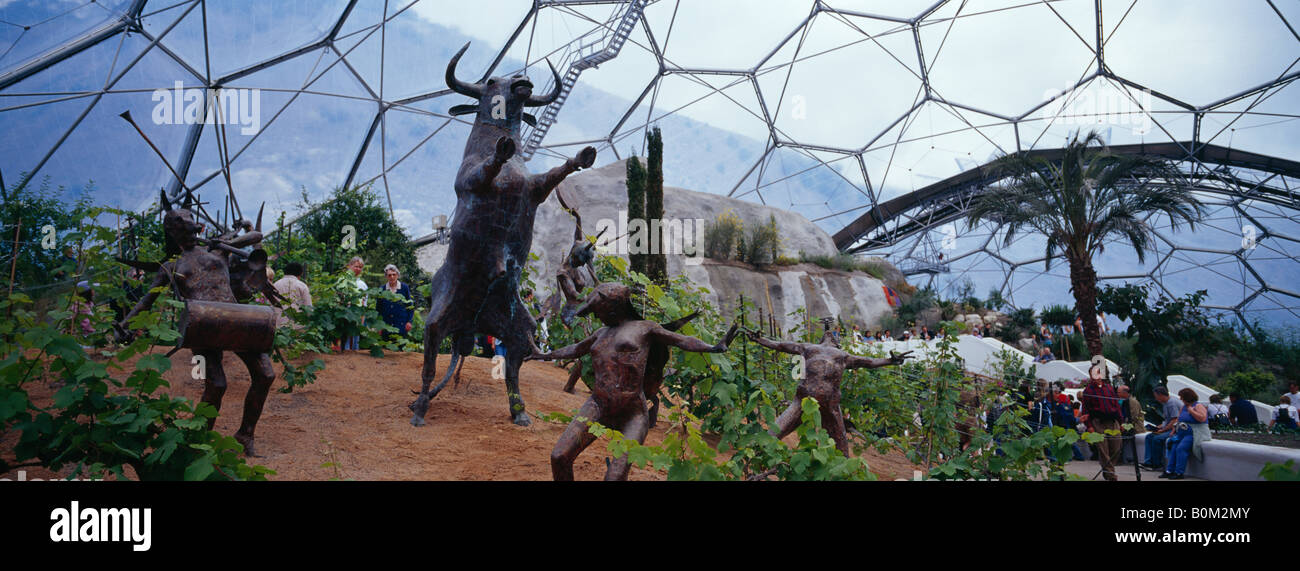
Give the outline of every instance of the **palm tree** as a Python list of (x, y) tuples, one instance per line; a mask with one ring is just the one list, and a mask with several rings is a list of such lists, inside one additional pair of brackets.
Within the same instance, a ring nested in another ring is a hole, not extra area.
[(1153, 228), (1146, 221), (1152, 215), (1166, 215), (1175, 229), (1183, 221), (1191, 227), (1203, 216), (1204, 206), (1188, 188), (1175, 183), (1180, 174), (1168, 161), (1140, 156), (1122, 156), (1111, 153), (1097, 132), (1090, 132), (1081, 139), (1077, 133), (1063, 150), (1059, 164), (1042, 156), (1019, 153), (1002, 156), (988, 167), (990, 173), (1004, 180), (996, 191), (987, 192), (974, 199), (968, 214), (968, 228), (974, 228), (981, 220), (1000, 224), (1005, 232), (1004, 244), (1009, 246), (1017, 232), (1034, 230), (1046, 237), (1046, 269), (1056, 257), (1064, 256), (1070, 267), (1071, 288), (1090, 354), (1101, 355), (1102, 343), (1096, 317), (1097, 277), (1092, 261), (1095, 254), (1102, 252), (1108, 239), (1119, 238), (1133, 247), (1141, 264), (1152, 247)]

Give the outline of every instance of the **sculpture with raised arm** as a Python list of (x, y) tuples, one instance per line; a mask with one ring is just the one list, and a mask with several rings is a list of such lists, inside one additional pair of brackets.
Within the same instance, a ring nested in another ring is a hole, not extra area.
[(813, 397), (818, 402), (823, 426), (835, 442), (837, 448), (847, 456), (850, 452), (846, 435), (845, 423), (841, 406), (841, 394), (840, 387), (843, 373), (846, 369), (873, 368), (902, 364), (910, 355), (911, 351), (900, 354), (892, 352), (889, 358), (874, 359), (855, 356), (840, 349), (838, 343), (830, 332), (829, 320), (822, 320), (826, 326), (826, 332), (818, 344), (766, 340), (758, 331), (749, 330), (745, 333), (752, 341), (770, 349), (799, 356), (803, 359), (802, 375), (796, 390), (796, 399), (778, 417), (775, 425), (769, 428), (769, 432), (778, 438), (782, 438), (794, 431), (801, 421), (801, 400), (806, 397)]
[[(480, 83), (466, 83), (456, 78), (456, 66), (470, 44), (466, 44), (449, 62), (445, 75), (449, 89), (475, 99), (476, 103), (452, 106), (451, 115), (476, 115), (454, 185), (457, 200), (446, 259), (431, 281), (430, 311), (426, 319), (422, 388), (417, 399), (410, 405), (412, 426), (422, 426), (432, 398), (446, 385), (461, 358), (472, 350), (475, 333), (488, 334), (502, 341), (506, 348), (505, 382), (509, 400), (509, 412), (515, 425), (530, 425), (519, 389), (518, 369), (524, 358), (535, 350), (536, 323), (518, 295), (522, 270), (528, 259), (537, 208), (566, 176), (593, 164), (597, 151), (589, 146), (560, 165), (542, 174), (530, 174), (516, 151), (521, 143), (521, 122), (535, 123), (533, 116), (524, 112), (524, 108), (545, 106), (556, 100), (560, 92), (560, 76), (551, 68), (556, 83), (554, 91), (543, 98), (532, 95), (533, 84), (523, 75), (492, 77)], [(442, 340), (449, 335), (453, 338), (453, 360), (444, 379), (431, 390), (436, 373), (437, 350)]]
[[(675, 333), (655, 322), (643, 320), (631, 302), (631, 290), (622, 284), (607, 282), (599, 285), (577, 310), (577, 315), (595, 314), (605, 326), (589, 337), (573, 345), (530, 357), (537, 360), (575, 359), (590, 353), (595, 371), (592, 393), (563, 433), (552, 452), (550, 459), (554, 481), (573, 481), (573, 463), (576, 457), (597, 438), (589, 432), (587, 421), (593, 421), (622, 432), (625, 437), (643, 443), (650, 424), (645, 393), (647, 378), (655, 376), (655, 367), (660, 381), (669, 346), (688, 351), (719, 353), (725, 350), (738, 331), (734, 324), (721, 342), (711, 345), (696, 338)], [(629, 459), (625, 456), (612, 461), (606, 473), (605, 481), (619, 481), (628, 479)]]
[[(206, 240), (198, 236), (205, 226), (195, 221), (190, 208), (172, 208), (166, 196), (161, 194), (161, 206), (165, 213), (163, 223), (169, 255), (178, 255), (174, 260), (160, 263), (119, 260), (124, 263), (156, 274), (150, 290), (116, 326), (122, 336), (131, 337), (128, 324), (136, 315), (152, 306), (159, 294), (154, 288), (169, 286), (187, 304), (181, 324), (184, 345), (203, 358), (204, 384), (203, 401), (220, 410), (227, 383), (222, 364), (223, 351), (232, 350), (247, 365), (252, 383), (246, 394), (242, 422), (234, 437), (244, 448), (246, 455), (254, 456), (254, 431), (275, 376), (269, 353), (274, 333), (274, 313), (266, 306), (243, 305), (256, 293), (261, 293), (273, 304), (279, 306), (282, 298), (268, 282), (265, 271), (267, 255), (259, 246), (262, 240), (260, 211), (256, 225), (245, 220), (237, 220), (232, 231)], [(209, 419), (207, 429), (212, 430), (214, 419)]]

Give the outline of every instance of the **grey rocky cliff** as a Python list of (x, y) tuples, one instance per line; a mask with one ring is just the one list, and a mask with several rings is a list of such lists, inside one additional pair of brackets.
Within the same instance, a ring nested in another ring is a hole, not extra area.
[[(718, 195), (665, 186), (664, 191), (665, 218), (671, 221), (673, 244), (666, 244), (669, 275), (685, 274), (694, 284), (709, 290), (712, 299), (724, 313), (734, 312), (741, 294), (763, 308), (764, 314), (774, 311), (783, 330), (797, 325), (797, 319), (786, 315), (802, 306), (815, 318), (833, 314), (866, 328), (878, 325), (882, 315), (890, 311), (880, 280), (864, 273), (833, 270), (806, 263), (758, 268), (743, 263), (714, 261), (700, 256), (679, 255), (685, 245), (686, 254), (692, 252), (691, 246), (703, 244), (702, 236), (695, 238), (706, 224), (730, 209), (747, 225), (766, 223), (772, 215), (780, 228), (782, 256), (797, 257), (801, 251), (810, 255), (837, 255), (831, 236), (800, 214)], [(586, 235), (594, 235), (602, 228), (609, 227), (600, 240), (605, 254), (626, 253), (626, 240), (615, 240), (626, 232), (626, 165), (622, 160), (609, 165), (572, 175), (559, 188), (567, 203), (580, 213)], [(537, 283), (539, 298), (545, 298), (555, 287), (554, 277), (573, 240), (574, 218), (562, 209), (554, 193), (537, 211), (531, 251), (540, 258), (532, 266), (533, 279)], [(434, 243), (421, 247), (416, 254), (422, 269), (431, 273), (440, 265), (446, 246)], [(886, 279), (898, 270), (885, 264)]]

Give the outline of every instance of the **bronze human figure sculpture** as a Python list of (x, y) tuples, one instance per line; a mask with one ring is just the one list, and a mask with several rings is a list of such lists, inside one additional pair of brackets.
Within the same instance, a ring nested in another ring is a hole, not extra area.
[[(594, 163), (596, 150), (589, 146), (563, 164), (539, 175), (530, 175), (516, 152), (521, 140), (521, 122), (536, 123), (523, 108), (548, 105), (558, 97), (560, 78), (552, 66), (556, 89), (546, 97), (533, 97), (533, 86), (526, 76), (493, 77), (481, 83), (466, 83), (455, 78), (456, 65), (470, 44), (466, 44), (449, 62), (445, 76), (450, 89), (476, 99), (477, 103), (452, 107), (451, 115), (476, 114), (455, 183), (457, 203), (449, 235), (450, 241), (445, 262), (432, 279), (430, 311), (426, 320), (424, 360), (420, 396), (410, 405), (412, 426), (422, 426), (432, 398), (446, 385), (460, 358), (472, 351), (474, 333), (485, 333), (503, 341), (507, 349), (505, 379), (513, 423), (523, 426), (530, 425), (519, 390), (518, 371), (525, 357), (534, 351), (535, 321), (518, 295), (521, 272), (528, 259), (536, 209), (565, 177)], [(453, 360), (446, 376), (432, 392), (429, 387), (435, 377), (438, 345), (449, 334), (453, 339)]]
[(575, 224), (574, 239), (567, 256), (556, 273), (557, 291), (548, 304), (548, 310), (560, 304), (559, 313), (565, 326), (571, 326), (576, 313), (576, 309), (582, 302), (581, 292), (588, 287), (594, 287), (600, 283), (591, 265), (594, 255), (595, 245), (587, 240), (583, 233), (580, 219), (575, 212)]
[[(129, 331), (127, 323), (139, 313), (152, 306), (159, 294), (154, 288), (169, 285), (182, 299), (193, 303), (187, 306), (187, 319), (194, 319), (201, 307), (209, 319), (202, 339), (192, 332), (183, 332), (186, 345), (205, 360), (204, 391), (201, 400), (220, 410), (227, 383), (222, 364), (223, 350), (233, 350), (249, 369), (251, 385), (246, 394), (241, 425), (234, 437), (243, 447), (246, 455), (254, 456), (254, 431), (275, 375), (269, 354), (270, 342), (268, 331), (273, 337), (274, 313), (264, 306), (243, 306), (246, 310), (263, 309), (272, 319), (260, 325), (239, 320), (250, 313), (237, 306), (257, 293), (263, 293), (272, 304), (279, 305), (281, 298), (265, 277), (266, 252), (258, 248), (246, 252), (242, 247), (260, 244), (262, 240), (260, 211), (256, 226), (245, 220), (237, 220), (233, 231), (205, 240), (198, 237), (204, 226), (196, 222), (190, 208), (173, 208), (163, 193), (160, 204), (164, 210), (164, 226), (169, 254), (180, 254), (176, 259), (161, 264), (123, 261), (135, 267), (156, 272), (151, 289), (117, 325), (119, 331)], [(208, 430), (212, 429), (215, 419), (209, 419)]]
[[(598, 286), (577, 311), (577, 315), (595, 314), (605, 326), (579, 343), (550, 352), (529, 356), (538, 360), (572, 359), (591, 354), (595, 371), (592, 393), (559, 439), (551, 454), (552, 478), (557, 481), (573, 481), (573, 463), (577, 456), (596, 439), (585, 422), (589, 420), (620, 431), (627, 437), (642, 444), (650, 426), (645, 395), (647, 380), (656, 366), (660, 381), (669, 346), (695, 352), (724, 352), (738, 330), (734, 324), (719, 344), (711, 345), (698, 339), (673, 332), (654, 322), (643, 320), (631, 302), (629, 288), (621, 284), (607, 282)], [(626, 481), (629, 469), (628, 457), (624, 456), (613, 461), (606, 472), (605, 481)], [(656, 347), (662, 347), (662, 357), (656, 358)]]
[(846, 435), (845, 423), (840, 403), (841, 399), (840, 387), (844, 369), (873, 368), (902, 364), (912, 351), (899, 354), (892, 352), (889, 358), (874, 359), (855, 356), (841, 350), (828, 325), (820, 344), (773, 341), (764, 338), (758, 331), (748, 330), (747, 335), (751, 340), (769, 349), (800, 356), (803, 360), (803, 376), (799, 381), (796, 391), (796, 399), (778, 417), (774, 426), (769, 428), (769, 432), (778, 438), (783, 438), (795, 430), (801, 421), (801, 400), (806, 397), (813, 397), (818, 402), (823, 426), (835, 442), (837, 448), (847, 456), (850, 452)]
[[(556, 272), (556, 291), (547, 299), (542, 316), (543, 321), (551, 315), (560, 314), (561, 322), (567, 327), (572, 327), (577, 308), (582, 302), (581, 292), (587, 288), (596, 286), (599, 282), (591, 265), (594, 255), (594, 244), (588, 241), (583, 233), (580, 216), (575, 210), (570, 209), (563, 199), (561, 194), (556, 192), (562, 206), (575, 217), (575, 226), (573, 242), (562, 264)], [(577, 381), (582, 377), (583, 365), (580, 360), (573, 364), (563, 391), (572, 394)]]

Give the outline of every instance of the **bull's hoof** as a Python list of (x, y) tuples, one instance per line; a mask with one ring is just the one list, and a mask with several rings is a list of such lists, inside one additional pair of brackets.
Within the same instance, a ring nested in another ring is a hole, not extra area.
[(429, 407), (428, 400), (423, 397), (420, 397), (413, 402), (407, 407), (414, 413), (410, 421), (411, 425), (417, 427), (425, 425), (424, 417), (427, 413)]
[(503, 163), (513, 157), (516, 151), (516, 147), (515, 142), (511, 138), (503, 136), (499, 138), (496, 144), (495, 153), (496, 158), (498, 161)]
[(528, 416), (526, 412), (521, 412), (513, 416), (513, 423), (516, 425), (526, 427), (531, 425), (531, 421)]
[(582, 168), (590, 168), (594, 163), (596, 156), (596, 149), (591, 146), (587, 146), (577, 155), (577, 164)]
[(252, 436), (247, 436), (236, 434), (234, 437), (236, 441), (240, 443), (243, 447), (245, 457), (259, 457), (255, 452), (254, 445), (254, 440)]
[(567, 387), (563, 388), (563, 392), (570, 394), (576, 394), (576, 389), (572, 386)]

